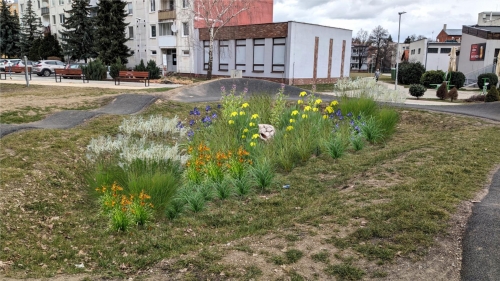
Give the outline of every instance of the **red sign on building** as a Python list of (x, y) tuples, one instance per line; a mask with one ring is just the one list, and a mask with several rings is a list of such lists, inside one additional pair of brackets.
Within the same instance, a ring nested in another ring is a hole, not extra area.
[(480, 44), (472, 44), (471, 47), (470, 57), (470, 61), (484, 61), (485, 51), (486, 47), (486, 43), (482, 43)]

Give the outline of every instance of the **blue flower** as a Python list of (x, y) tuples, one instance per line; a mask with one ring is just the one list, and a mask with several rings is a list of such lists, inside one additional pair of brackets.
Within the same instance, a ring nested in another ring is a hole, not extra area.
[(205, 109), (206, 112), (207, 110), (207, 112), (211, 110), (211, 109), (210, 105), (207, 105)]
[(218, 104), (217, 107), (219, 110), (221, 108), (221, 104)]
[(204, 116), (206, 117), (202, 118), (202, 122), (205, 123), (210, 123), (211, 122), (211, 118), (208, 116)]
[(358, 115), (357, 119), (360, 120), (361, 119), (361, 115)]
[(355, 124), (353, 120), (350, 120), (350, 125), (354, 126), (354, 124)]
[(350, 118), (351, 117), (354, 115), (350, 112), (346, 115), (346, 116)]
[(357, 126), (355, 126), (354, 129), (358, 132), (360, 132), (360, 128)]
[(179, 121), (176, 126), (176, 128), (182, 129), (184, 126), (183, 126), (181, 121)]
[(188, 138), (190, 138), (194, 136), (194, 131), (193, 130), (189, 130), (187, 133)]
[(339, 108), (336, 112), (336, 115), (340, 117), (341, 116), (342, 116), (341, 108), (340, 110)]
[(192, 126), (197, 122), (194, 120), (190, 120), (189, 123), (190, 126)]
[(341, 115), (337, 116), (339, 117), (339, 120), (343, 120), (345, 118)]
[(217, 118), (217, 114), (215, 113), (212, 114), (212, 119), (213, 119)]

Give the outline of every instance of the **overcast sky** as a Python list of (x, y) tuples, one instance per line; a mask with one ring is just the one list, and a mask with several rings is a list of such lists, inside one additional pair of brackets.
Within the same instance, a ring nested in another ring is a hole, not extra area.
[(296, 21), (349, 29), (353, 31), (353, 38), (361, 28), (370, 33), (376, 26), (380, 25), (392, 35), (393, 40), (397, 42), (398, 32), (398, 23), (399, 17), (398, 12), (407, 12), (401, 16), (401, 43), (408, 36), (413, 34), (422, 35), (428, 38), (435, 38), (446, 23), (448, 29), (461, 29), (463, 25), (470, 25), (477, 24), (478, 13), (485, 11), (500, 11), (500, 0), (274, 0), (274, 22)]

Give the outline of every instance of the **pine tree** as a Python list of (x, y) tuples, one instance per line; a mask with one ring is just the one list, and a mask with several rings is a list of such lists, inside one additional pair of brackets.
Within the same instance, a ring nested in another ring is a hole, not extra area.
[[(20, 46), (21, 50), (21, 56), (29, 55), (30, 50), (32, 45), (35, 40), (41, 38), (42, 33), (41, 28), (43, 27), (40, 20), (37, 16), (33, 9), (32, 4), (32, 0), (28, 0), (25, 12), (21, 20)], [(35, 58), (30, 58), (31, 59), (37, 59)]]
[(132, 55), (131, 50), (125, 44), (128, 40), (125, 36), (125, 29), (128, 24), (124, 22), (127, 15), (125, 8), (127, 2), (120, 1), (102, 0), (98, 3), (98, 10), (97, 15), (95, 18), (95, 24), (96, 28), (95, 33), (94, 50), (106, 66), (116, 62), (117, 58), (121, 59), (122, 63), (126, 64), (128, 61), (128, 57)]
[(19, 40), (20, 26), (17, 13), (16, 11), (13, 16), (5, 0), (2, 0), (0, 10), (0, 54), (4, 55), (9, 58), (18, 56), (20, 52)]
[(42, 59), (46, 59), (49, 57), (53, 57), (51, 56), (62, 58), (63, 56), (61, 45), (60, 45), (58, 40), (51, 34), (49, 34), (42, 39), (39, 46), (38, 53), (40, 58)]
[(90, 16), (91, 11), (91, 7), (89, 4), (89, 0), (74, 0), (72, 3), (71, 10), (65, 12), (69, 14), (69, 16), (62, 25), (65, 30), (61, 32), (62, 46), (64, 50), (64, 54), (69, 56), (73, 59), (83, 59), (87, 63), (88, 58), (93, 58), (97, 56), (93, 49), (94, 27), (93, 20)]

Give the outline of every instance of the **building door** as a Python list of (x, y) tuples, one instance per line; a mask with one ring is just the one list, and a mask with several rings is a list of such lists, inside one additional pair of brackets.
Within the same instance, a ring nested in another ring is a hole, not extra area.
[(167, 71), (170, 72), (177, 72), (177, 62), (176, 53), (176, 49), (167, 49)]

